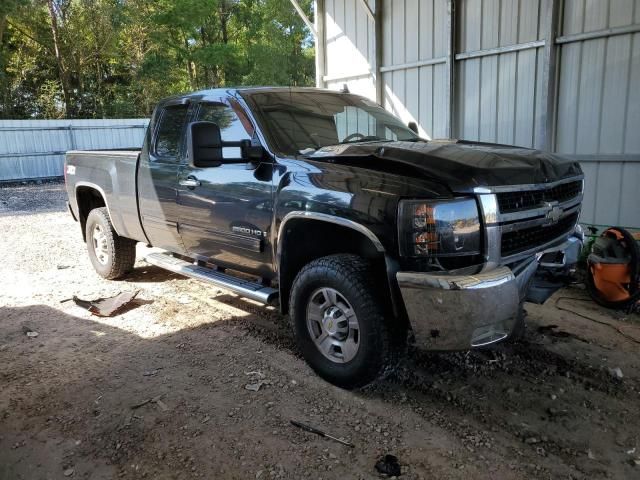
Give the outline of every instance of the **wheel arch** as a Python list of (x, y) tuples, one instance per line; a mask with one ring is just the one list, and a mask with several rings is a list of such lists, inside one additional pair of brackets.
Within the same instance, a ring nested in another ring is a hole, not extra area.
[[(326, 214), (302, 211), (296, 211), (286, 214), (279, 226), (275, 256), (279, 286), (281, 313), (288, 313), (291, 288), (296, 276), (303, 266), (318, 258), (339, 253), (350, 253), (358, 255), (368, 260), (372, 263), (376, 277), (383, 283), (381, 291), (390, 292), (388, 306), (395, 317), (402, 317), (403, 309), (395, 281), (395, 264), (388, 255), (384, 246), (373, 232), (365, 226), (351, 220)], [(295, 243), (304, 244), (304, 248), (295, 248)]]
[[(86, 233), (85, 229), (88, 216), (91, 210), (102, 207), (106, 207), (110, 219), (113, 226), (113, 218), (106, 199), (106, 195), (103, 189), (99, 186), (95, 184), (87, 182), (78, 182), (75, 186), (75, 195), (78, 211), (78, 216), (84, 241), (86, 241)], [(114, 230), (118, 233), (116, 227), (114, 226)]]

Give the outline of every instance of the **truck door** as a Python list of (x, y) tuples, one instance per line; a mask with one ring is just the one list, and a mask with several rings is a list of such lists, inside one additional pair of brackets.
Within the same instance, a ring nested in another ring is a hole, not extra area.
[[(225, 147), (223, 151), (224, 161), (219, 167), (199, 168), (183, 163), (178, 174), (178, 228), (187, 252), (195, 258), (224, 267), (228, 267), (265, 277), (271, 277), (270, 230), (273, 207), (272, 162), (252, 163), (241, 159), (240, 148)], [(232, 98), (230, 104), (224, 101), (199, 103), (194, 120), (215, 122), (220, 128), (223, 141), (237, 141), (253, 138), (254, 127), (238, 103)]]
[(146, 235), (153, 246), (180, 253), (184, 253), (184, 247), (177, 229), (177, 176), (184, 150), (184, 136), (189, 105), (185, 103), (179, 104), (164, 104), (155, 112), (141, 156), (137, 180), (141, 221)]

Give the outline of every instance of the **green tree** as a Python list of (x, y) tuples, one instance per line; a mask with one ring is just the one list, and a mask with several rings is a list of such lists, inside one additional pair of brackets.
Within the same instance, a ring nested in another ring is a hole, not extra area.
[[(313, 47), (310, 33), (289, 2), (279, 0), (3, 0), (0, 11), (0, 118), (22, 118), (79, 117), (86, 118), (147, 116), (158, 99), (176, 93), (204, 88), (249, 85), (312, 85), (314, 77)], [(311, 0), (300, 2), (307, 13), (311, 14)]]

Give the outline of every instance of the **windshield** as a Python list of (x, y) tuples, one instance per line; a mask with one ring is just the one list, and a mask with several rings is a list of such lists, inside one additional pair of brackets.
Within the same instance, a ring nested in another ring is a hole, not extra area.
[(318, 91), (291, 91), (283, 89), (278, 91), (252, 92), (249, 97), (264, 133), (275, 150), (288, 154), (310, 153), (322, 147), (344, 143), (354, 143), (368, 141), (417, 140), (419, 137), (398, 119), (370, 100), (355, 95)]

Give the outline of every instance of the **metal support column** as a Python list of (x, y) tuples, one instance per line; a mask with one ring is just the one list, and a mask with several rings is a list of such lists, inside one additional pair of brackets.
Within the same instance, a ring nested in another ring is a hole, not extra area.
[(452, 138), (454, 134), (454, 117), (452, 113), (454, 106), (453, 100), (455, 64), (455, 4), (454, 0), (447, 0), (446, 35), (448, 41), (447, 45), (446, 56), (445, 103), (447, 107), (445, 114), (446, 136)]
[(325, 0), (315, 0), (314, 17), (315, 29), (317, 34), (315, 40), (315, 49), (316, 83), (316, 87), (321, 88), (325, 88), (326, 62), (325, 44), (326, 40), (326, 19)]
[(543, 69), (541, 91), (541, 111), (538, 120), (537, 137), (535, 140), (535, 147), (551, 152), (554, 148), (557, 95), (557, 51), (556, 40), (560, 16), (560, 6), (561, 0), (547, 0), (547, 5), (544, 10), (545, 14), (544, 23), (544, 36)]
[(383, 33), (382, 29), (383, 21), (383, 7), (382, 2), (385, 0), (376, 0), (374, 15), (374, 47), (375, 61), (374, 69), (376, 98), (376, 102), (381, 105), (383, 104), (384, 95), (383, 91), (384, 87), (382, 79), (382, 70), (381, 72), (383, 57)]

